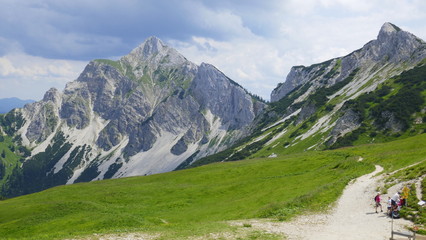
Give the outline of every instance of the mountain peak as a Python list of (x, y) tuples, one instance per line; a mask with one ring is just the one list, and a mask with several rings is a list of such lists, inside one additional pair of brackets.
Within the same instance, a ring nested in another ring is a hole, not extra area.
[(165, 51), (170, 48), (164, 44), (160, 39), (154, 36), (152, 36), (147, 39), (140, 45), (131, 51), (129, 55), (133, 57), (133, 58), (145, 60), (161, 52)]
[(160, 39), (154, 36), (150, 36), (142, 45), (143, 47), (143, 51), (145, 55), (151, 55), (162, 51), (163, 49), (163, 48), (167, 47)]
[(388, 58), (390, 61), (395, 63), (398, 62), (415, 59), (416, 61), (424, 58), (426, 53), (423, 49), (424, 49), (425, 45), (424, 41), (407, 31), (403, 30), (397, 26), (391, 23), (387, 22), (382, 26), (376, 41), (368, 46), (373, 47), (373, 51), (371, 53), (375, 56), (376, 60), (381, 59), (384, 57)]
[(59, 91), (55, 88), (50, 88), (45, 94), (43, 98), (43, 101), (47, 102), (48, 101), (56, 102), (60, 97), (60, 95)]
[(393, 33), (401, 31), (401, 29), (395, 25), (389, 22), (387, 22), (382, 25), (379, 35), (381, 33)]
[(134, 49), (127, 55), (121, 59), (129, 63), (134, 67), (142, 62), (148, 63), (154, 66), (158, 66), (160, 63), (164, 65), (179, 65), (188, 62), (184, 56), (183, 56), (173, 48), (163, 43), (158, 37), (152, 36), (147, 39), (140, 45)]
[(379, 34), (377, 38), (380, 41), (386, 41), (389, 37), (394, 35), (399, 32), (402, 31), (400, 28), (393, 24), (388, 22), (387, 22), (383, 24), (380, 30)]

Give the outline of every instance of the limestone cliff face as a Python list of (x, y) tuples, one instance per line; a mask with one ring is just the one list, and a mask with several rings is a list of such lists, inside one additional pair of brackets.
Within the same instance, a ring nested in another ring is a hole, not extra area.
[(213, 66), (208, 64), (203, 63), (199, 68), (194, 80), (191, 85), (190, 90), (193, 94), (196, 100), (200, 103), (202, 108), (208, 109), (216, 116), (220, 117), (222, 124), (226, 126), (230, 129), (240, 129), (250, 124), (253, 120), (257, 113), (253, 105), (253, 101), (250, 95), (240, 86), (228, 78)]
[(27, 117), (30, 121), (29, 122), (27, 131), (26, 136), (29, 141), (37, 143), (42, 142), (50, 135), (55, 131), (57, 126), (59, 122), (58, 111), (57, 107), (61, 100), (60, 94), (57, 89), (52, 88), (46, 92), (42, 101), (35, 103), (29, 104), (25, 106), (25, 112), (28, 112)]
[(67, 84), (63, 92), (52, 89), (47, 92), (43, 100), (29, 105), (20, 111), (26, 124), (18, 131), (24, 144), (33, 148), (32, 156), (25, 161), (37, 161), (35, 157), (38, 153), (46, 151), (46, 147), (64, 136), (64, 143), (69, 144), (69, 149), (54, 157), (57, 162), (50, 163), (51, 169), (43, 169), (48, 174), (63, 174), (62, 168), (72, 166), (70, 172), (56, 184), (61, 184), (98, 179), (157, 173), (173, 170), (187, 159), (196, 159), (225, 148), (248, 133), (253, 120), (264, 108), (265, 104), (254, 100), (249, 93), (213, 66), (204, 63), (199, 66), (192, 63), (174, 49), (169, 47), (153, 36), (118, 61), (104, 60), (92, 60), (77, 79)]
[(339, 137), (341, 137), (355, 130), (361, 126), (360, 116), (356, 112), (351, 109), (349, 109), (344, 112), (343, 116), (338, 119), (335, 126), (334, 127), (330, 133), (330, 137), (326, 144), (330, 146), (335, 143)]

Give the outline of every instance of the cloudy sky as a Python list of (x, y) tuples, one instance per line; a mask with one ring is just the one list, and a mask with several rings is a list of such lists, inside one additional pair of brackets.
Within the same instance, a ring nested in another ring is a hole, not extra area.
[(345, 55), (361, 47), (369, 41), (375, 39), (383, 23), (390, 22), (414, 34), (422, 39), (426, 39), (426, 1), (422, 0), (224, 0), (76, 0), (69, 1), (46, 0), (0, 0), (0, 98), (12, 97), (39, 100), (50, 87), (55, 87), (62, 91), (66, 83), (76, 79), (88, 62), (93, 59), (106, 58), (115, 59), (128, 53), (150, 36), (157, 36), (167, 44), (175, 48), (190, 60), (197, 64), (204, 62), (212, 64), (251, 92), (269, 100), (270, 93), (279, 82), (283, 82), (291, 67), (295, 65), (308, 65)]

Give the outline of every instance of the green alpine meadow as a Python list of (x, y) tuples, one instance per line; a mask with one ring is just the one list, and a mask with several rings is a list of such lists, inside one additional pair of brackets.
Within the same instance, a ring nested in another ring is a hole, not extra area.
[[(382, 144), (371, 144), (328, 151), (299, 153), (273, 158), (260, 158), (231, 162), (217, 163), (190, 169), (155, 175), (107, 180), (56, 187), (37, 193), (0, 201), (0, 235), (2, 239), (87, 239), (96, 239), (94, 234), (110, 234), (138, 232), (148, 233), (161, 239), (186, 239), (191, 236), (206, 236), (211, 233), (220, 232), (235, 232), (237, 227), (228, 226), (227, 221), (255, 218), (270, 218), (282, 221), (304, 212), (324, 211), (337, 199), (348, 182), (357, 177), (372, 171), (375, 164), (382, 165), (387, 172), (417, 163), (424, 163), (426, 154), (426, 135), (422, 134), (414, 137)], [(252, 239), (275, 238), (272, 236), (252, 233)], [(424, 169), (416, 175), (426, 174)], [(358, 161), (361, 156), (363, 161)]]

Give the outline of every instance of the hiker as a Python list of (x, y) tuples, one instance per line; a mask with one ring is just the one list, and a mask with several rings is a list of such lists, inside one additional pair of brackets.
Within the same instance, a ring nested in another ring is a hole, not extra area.
[(398, 209), (398, 205), (400, 200), (400, 192), (397, 192), (391, 199), (392, 212), (393, 211)]
[(387, 208), (387, 214), (390, 215), (391, 211), (392, 201), (391, 203), (391, 199), (388, 195)]
[(404, 207), (406, 206), (406, 199), (403, 197), (401, 197), (400, 201), (399, 206)]
[(383, 212), (382, 205), (381, 206), (380, 192), (377, 192), (377, 194), (374, 198), (375, 203), (375, 207), (376, 213), (378, 213), (377, 209), (380, 205), (381, 212)]

